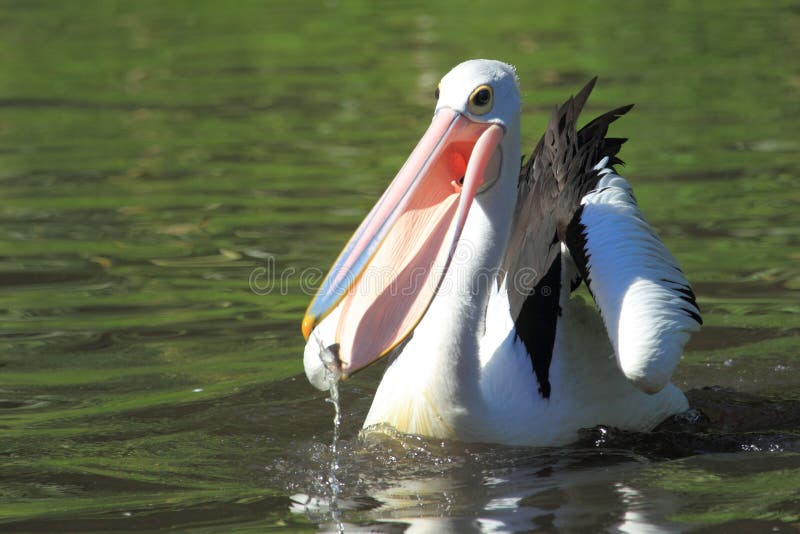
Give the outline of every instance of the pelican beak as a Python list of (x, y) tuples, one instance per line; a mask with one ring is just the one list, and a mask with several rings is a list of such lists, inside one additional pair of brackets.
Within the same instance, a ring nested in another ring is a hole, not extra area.
[(450, 108), (439, 108), (430, 126), (393, 181), (352, 237), (334, 264), (308, 309), (302, 323), (302, 332), (307, 340), (315, 327), (336, 307), (341, 311), (336, 315), (335, 340), (325, 340), (326, 344), (338, 343), (339, 366), (344, 378), (386, 354), (407, 338), (422, 318), (439, 289), (449, 266), (475, 196), (481, 186), (491, 183), (499, 176), (502, 158), (500, 143), (506, 133), (501, 125), (476, 122)]

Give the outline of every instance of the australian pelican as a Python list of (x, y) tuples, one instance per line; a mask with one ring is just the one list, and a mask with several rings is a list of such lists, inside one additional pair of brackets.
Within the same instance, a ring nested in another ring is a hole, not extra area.
[[(311, 384), (326, 390), (321, 350), (334, 355), (336, 369), (344, 379), (385, 355), (392, 357), (363, 426), (387, 424), (402, 432), (457, 440), (549, 446), (574, 442), (579, 429), (600, 424), (645, 431), (688, 407), (684, 394), (669, 381), (689, 337), (702, 324), (694, 293), (677, 263), (640, 212), (629, 184), (614, 169), (623, 139), (605, 136), (610, 124), (630, 109), (629, 105), (607, 112), (577, 130), (577, 119), (593, 87), (594, 79), (552, 114), (545, 134), (521, 169), (520, 96), (515, 68), (495, 60), (469, 60), (455, 67), (440, 81), (432, 123), (397, 175), (341, 253), (307, 311), (301, 327), (307, 340), (303, 363)], [(586, 284), (597, 308), (570, 294), (582, 282)]]

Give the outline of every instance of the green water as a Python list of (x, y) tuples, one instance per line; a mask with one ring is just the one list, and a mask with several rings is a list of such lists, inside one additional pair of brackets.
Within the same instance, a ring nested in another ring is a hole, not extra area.
[[(425, 1), (394, 5), (361, 1), (233, 2), (5, 1), (0, 9), (0, 530), (45, 532), (177, 529), (201, 531), (330, 529), (327, 509), (292, 505), (294, 494), (325, 497), (332, 410), (302, 376), (300, 322), (315, 269), (324, 271), (427, 127), (437, 79), (453, 65), (471, 56), (502, 59), (517, 65), (524, 92), (523, 140), (533, 146), (551, 109), (596, 74), (601, 78), (587, 110), (590, 114), (633, 101), (638, 105), (612, 132), (631, 139), (621, 153), (641, 206), (694, 283), (707, 325), (690, 346), (675, 381), (686, 390), (714, 385), (735, 389), (704, 392), (719, 435), (684, 454), (653, 454), (633, 440), (619, 446), (594, 437), (577, 448), (549, 451), (469, 446), (400, 438), (364, 444), (356, 436), (381, 370), (368, 371), (343, 385), (342, 521), (391, 531), (413, 526), (443, 531), (632, 528), (652, 525), (664, 529), (786, 529), (800, 521), (800, 228), (800, 4), (796, 2), (510, 3)], [(764, 415), (762, 425), (736, 426), (737, 412)]]

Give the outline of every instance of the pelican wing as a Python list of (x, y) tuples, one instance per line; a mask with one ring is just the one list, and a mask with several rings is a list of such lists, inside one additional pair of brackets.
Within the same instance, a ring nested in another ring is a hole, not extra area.
[(567, 230), (567, 245), (582, 277), (586, 282), (600, 310), (620, 368), (629, 379), (643, 391), (655, 393), (666, 385), (679, 361), (685, 344), (691, 333), (699, 329), (702, 321), (693, 291), (676, 261), (647, 222), (638, 207), (629, 184), (610, 169), (604, 168), (595, 189), (584, 196)]
[(594, 165), (606, 156), (612, 164), (622, 162), (615, 157), (625, 139), (604, 137), (609, 125), (633, 106), (627, 106), (613, 110), (595, 119), (579, 131), (576, 130), (577, 119), (596, 82), (595, 77), (580, 92), (552, 112), (546, 131), (521, 171), (512, 229), (500, 273), (507, 277), (509, 297), (512, 317), (516, 317), (536, 286), (549, 271), (560, 250), (560, 243), (566, 240), (566, 230), (580, 204), (581, 198), (595, 186), (600, 176)]
[[(632, 108), (628, 105), (605, 113), (578, 130), (577, 119), (595, 84), (594, 78), (575, 96), (553, 111), (545, 133), (521, 171), (513, 225), (501, 271), (505, 278), (511, 312), (517, 334), (526, 345), (542, 389), (549, 389), (546, 378), (554, 344), (556, 321), (541, 319), (561, 312), (550, 296), (566, 283), (576, 286), (581, 279), (585, 280), (600, 310), (620, 368), (631, 381), (644, 391), (657, 392), (668, 382), (691, 332), (698, 329), (701, 320), (693, 292), (674, 259), (641, 214), (627, 182), (614, 172), (613, 165), (623, 163), (616, 156), (626, 139), (605, 137), (610, 124)], [(579, 273), (575, 276), (565, 268), (556, 288), (554, 273), (563, 242)], [(548, 295), (542, 294), (546, 284)]]

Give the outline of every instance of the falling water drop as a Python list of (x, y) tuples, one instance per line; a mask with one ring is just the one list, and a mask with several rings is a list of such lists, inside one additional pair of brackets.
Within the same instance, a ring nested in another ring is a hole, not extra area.
[(341, 521), (338, 503), (341, 489), (337, 476), (337, 472), (339, 468), (339, 452), (338, 445), (341, 422), (341, 413), (339, 399), (338, 383), (341, 376), (335, 351), (338, 347), (335, 345), (325, 348), (318, 338), (320, 346), (319, 356), (325, 367), (325, 380), (328, 385), (329, 397), (326, 401), (333, 404), (335, 413), (333, 419), (334, 425), (332, 441), (330, 449), (331, 455), (328, 477), (328, 485), (330, 489), (330, 506), (331, 518), (340, 534), (344, 532), (343, 525)]

